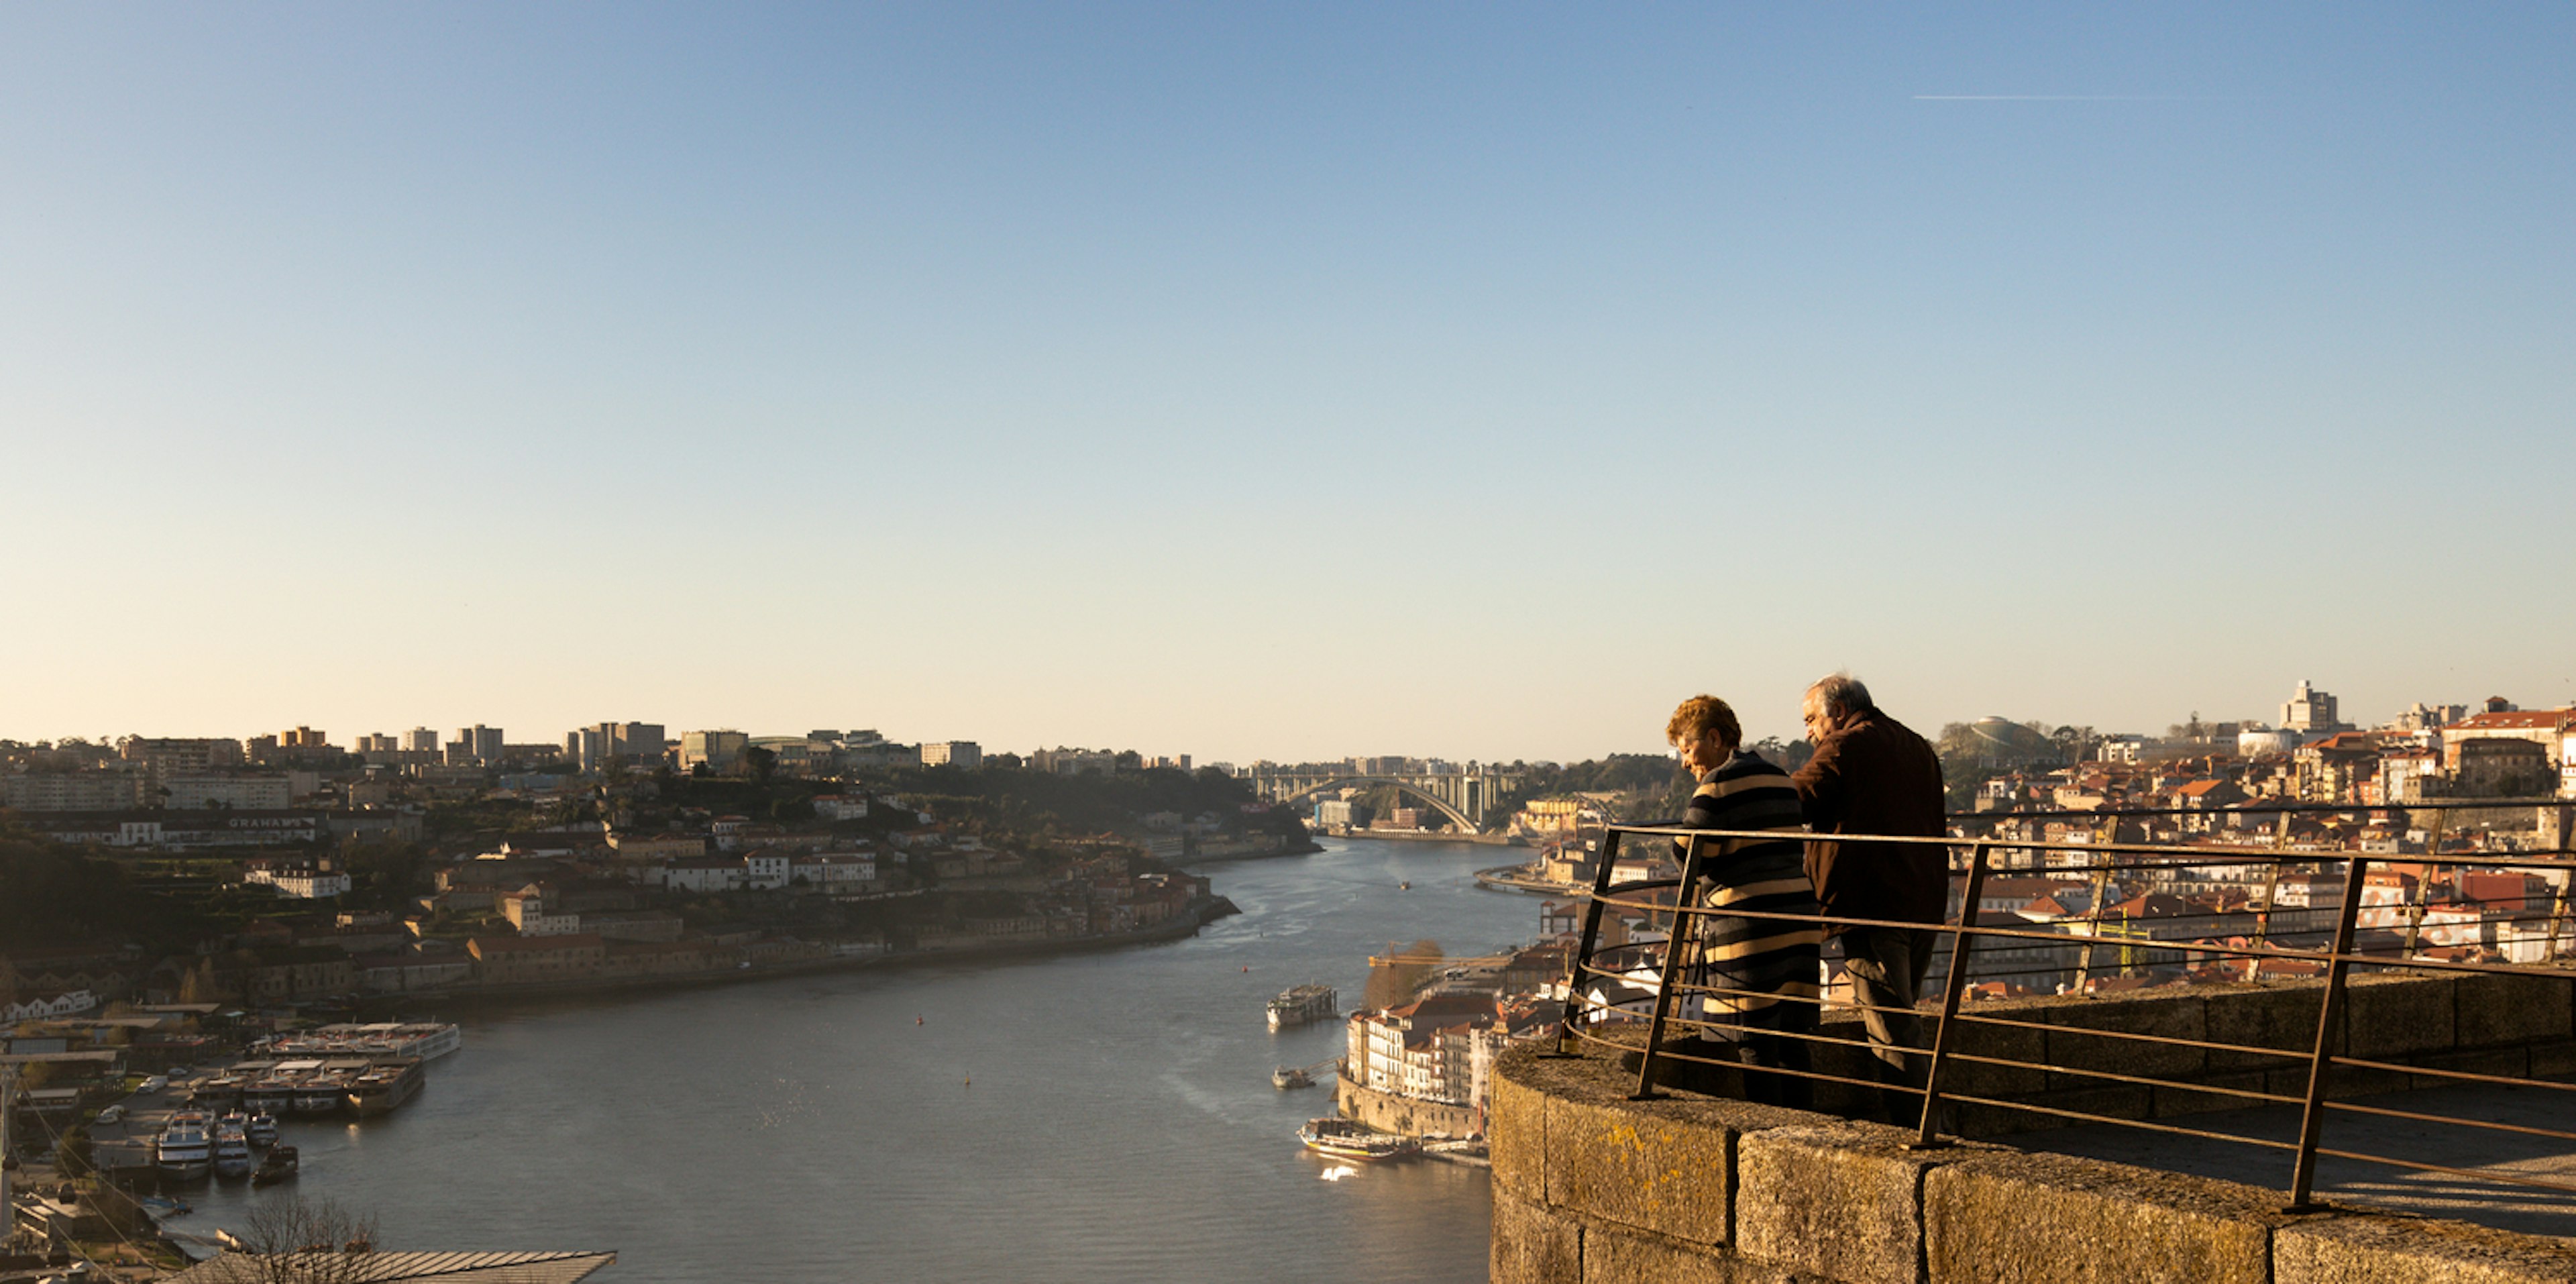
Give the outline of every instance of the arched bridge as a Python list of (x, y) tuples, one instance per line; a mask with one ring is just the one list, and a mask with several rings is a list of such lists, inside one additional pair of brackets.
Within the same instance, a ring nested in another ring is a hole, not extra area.
[(1479, 769), (1461, 772), (1391, 774), (1327, 770), (1255, 769), (1248, 777), (1258, 796), (1274, 804), (1294, 804), (1331, 791), (1349, 787), (1390, 786), (1422, 802), (1463, 831), (1482, 832), (1485, 818), (1502, 796), (1519, 784), (1520, 776)]

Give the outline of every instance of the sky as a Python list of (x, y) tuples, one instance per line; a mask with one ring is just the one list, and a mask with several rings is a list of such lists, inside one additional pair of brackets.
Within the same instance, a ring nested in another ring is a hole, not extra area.
[(2576, 465), (2576, 10), (2564, 5), (1922, 6), (268, 4), (0, 6), (0, 514), (0, 737), (357, 733), (489, 723), (529, 741), (607, 719), (785, 734), (829, 726), (1019, 749), (1067, 743), (1240, 761), (1394, 754), (1533, 761), (1657, 749), (1672, 705), (1702, 690), (1731, 700), (1753, 735), (1795, 736), (1802, 687), (1847, 669), (1918, 729), (1988, 715), (2154, 732), (2188, 717), (2268, 717), (2307, 678), (2367, 723), (2420, 701), (2576, 702), (2570, 465)]

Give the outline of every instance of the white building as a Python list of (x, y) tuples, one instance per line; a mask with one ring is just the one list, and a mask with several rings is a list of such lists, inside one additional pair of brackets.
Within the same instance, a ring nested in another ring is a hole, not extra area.
[(864, 795), (842, 795), (835, 794), (818, 796), (811, 801), (817, 818), (833, 821), (863, 819), (868, 816), (868, 801)]
[(923, 766), (953, 766), (963, 770), (978, 770), (981, 765), (981, 751), (978, 743), (969, 741), (952, 741), (948, 742), (924, 742), (920, 748), (920, 761)]
[(873, 888), (877, 875), (876, 862), (872, 853), (846, 852), (800, 854), (791, 859), (791, 880), (830, 892), (853, 892)]
[(307, 864), (254, 862), (245, 870), (245, 883), (273, 886), (283, 895), (305, 899), (326, 899), (343, 895), (351, 889), (352, 881), (347, 873)]
[(739, 890), (745, 885), (747, 870), (742, 858), (722, 856), (680, 857), (663, 862), (663, 886), (676, 891), (718, 892)]
[(746, 853), (742, 859), (745, 886), (757, 889), (778, 889), (786, 886), (791, 874), (791, 857), (787, 852), (773, 848), (762, 848)]

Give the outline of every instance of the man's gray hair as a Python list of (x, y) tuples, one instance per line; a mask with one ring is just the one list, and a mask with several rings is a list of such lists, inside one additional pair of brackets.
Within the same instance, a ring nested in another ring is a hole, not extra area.
[(1828, 715), (1836, 717), (1874, 707), (1874, 703), (1865, 685), (1858, 679), (1845, 672), (1838, 672), (1817, 680), (1810, 689)]

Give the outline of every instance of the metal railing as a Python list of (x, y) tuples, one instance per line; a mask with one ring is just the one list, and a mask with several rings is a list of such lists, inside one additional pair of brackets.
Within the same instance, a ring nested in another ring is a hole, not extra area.
[[(1672, 1032), (1723, 1025), (1675, 1012), (1681, 996), (1758, 997), (1856, 1012), (1868, 1007), (1854, 998), (1772, 996), (1693, 979), (1699, 920), (1722, 916), (1848, 927), (1902, 927), (1939, 933), (1947, 947), (1928, 1046), (1910, 1050), (1923, 1066), (1919, 1079), (1896, 1089), (1900, 1099), (1920, 1093), (1915, 1146), (1946, 1146), (1941, 1124), (1950, 1104), (2033, 1112), (2068, 1123), (2114, 1125), (2293, 1153), (2289, 1208), (2311, 1209), (2318, 1159), (2326, 1157), (2575, 1194), (2576, 1185), (2510, 1170), (2467, 1168), (2323, 1145), (2330, 1111), (2576, 1143), (2576, 1131), (2331, 1099), (2336, 1070), (2395, 1073), (2406, 1083), (2480, 1084), (2576, 1091), (2574, 1082), (2359, 1057), (2337, 1049), (2354, 969), (2523, 976), (2576, 983), (2576, 972), (2553, 964), (2576, 947), (2567, 923), (2576, 866), (2567, 842), (2566, 799), (2410, 803), (2395, 808), (2285, 804), (2273, 813), (2492, 810), (2561, 807), (2558, 844), (2547, 853), (2441, 852), (2441, 820), (2422, 854), (2288, 849), (2286, 821), (2271, 845), (2143, 843), (1958, 834), (1938, 838), (1615, 825), (1605, 835), (1564, 988), (1565, 1011), (1550, 1057), (1586, 1042), (1639, 1054), (1634, 1100), (1658, 1098), (1657, 1075), (1678, 1063), (1729, 1064), (1674, 1047)], [(1968, 998), (1974, 984), (2067, 973), (2067, 967), (2002, 968), (1977, 976), (1976, 960), (2009, 946), (2054, 948), (2074, 958), (2074, 991), (2088, 990), (2100, 951), (2116, 948), (2122, 973), (2235, 980), (2205, 960), (2246, 960), (2247, 979), (2261, 979), (2266, 962), (2304, 970), (2323, 983), (2313, 1041), (2303, 1048), (2263, 1046), (1975, 1012)], [(1782, 838), (1940, 847), (1954, 880), (1965, 879), (1959, 912), (1939, 924), (1716, 909), (1693, 903), (1725, 840), (1777, 841)], [(2298, 1111), (2297, 1140), (2114, 1115), (1957, 1087), (1962, 1064), (2042, 1071), (2090, 1084), (2170, 1088)], [(2550, 886), (2546, 911), (2482, 919), (2515, 925), (2547, 923), (2532, 962), (2466, 959), (2467, 949), (2424, 944), (2434, 871), (2461, 866), (2541, 875)], [(2299, 1094), (2111, 1069), (2018, 1059), (1968, 1047), (1965, 1035), (1979, 1027), (2121, 1041), (2130, 1048), (2177, 1048), (2268, 1060), (2306, 1080)], [(2156, 938), (2153, 918), (2112, 922), (2110, 900), (2123, 886), (2198, 868), (2266, 868), (2264, 898), (2202, 906), (2175, 917), (2200, 926), (2244, 920), (2247, 934), (2189, 933), (2194, 939)], [(2021, 871), (1997, 868), (1998, 852), (2040, 859), (2035, 875), (2090, 879), (2089, 905), (2051, 925), (2016, 918), (2010, 926), (1980, 912), (1989, 877)], [(2275, 931), (2284, 873), (2303, 864), (2341, 872), (2339, 901), (2309, 908), (2307, 930)], [(1679, 877), (1613, 884), (1623, 838), (1669, 839), (1679, 853)], [(1601, 947), (1604, 914), (1613, 910), (1671, 924), (1664, 941)], [(2106, 813), (1971, 813), (1950, 818), (1954, 827), (2058, 817), (2098, 822)], [(1886, 1092), (1888, 1083), (1820, 1070), (1765, 1066), (1763, 1072)], [(1650, 982), (1643, 1047), (1605, 1037), (1604, 1027), (1632, 1020)], [(1851, 1038), (1810, 1030), (1764, 1030), (1769, 1037), (1853, 1047)], [(2371, 871), (2392, 865), (2418, 869), (2410, 892), (2402, 879), (2373, 885)], [(2118, 817), (2208, 815), (2179, 809), (2136, 809)]]

